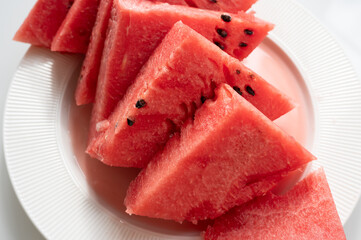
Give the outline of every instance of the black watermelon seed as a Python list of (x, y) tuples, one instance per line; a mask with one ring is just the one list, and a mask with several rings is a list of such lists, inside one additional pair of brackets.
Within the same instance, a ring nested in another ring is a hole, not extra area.
[(242, 96), (242, 93), (239, 87), (235, 86), (233, 88), (238, 94)]
[(223, 46), (220, 42), (214, 41), (214, 44), (218, 46), (220, 49), (224, 50), (225, 49), (224, 44)]
[(219, 35), (223, 38), (227, 37), (228, 34), (227, 34), (226, 30), (222, 29), (218, 29), (216, 30)]
[(225, 22), (230, 22), (232, 18), (230, 18), (232, 17), (226, 14), (222, 14), (221, 17), (221, 19)]
[(246, 35), (253, 35), (254, 32), (253, 31), (249, 29), (245, 29), (244, 32)]
[(237, 73), (238, 75), (242, 72), (241, 71), (237, 69), (236, 71), (236, 75)]
[(239, 45), (239, 47), (247, 47), (249, 45), (247, 43), (243, 42), (242, 41)]
[(135, 121), (128, 118), (127, 119), (127, 123), (129, 126), (133, 126), (135, 122)]
[(254, 91), (251, 87), (247, 85), (246, 88), (246, 90), (250, 95), (255, 96), (255, 92)]
[(118, 126), (118, 122), (119, 124), (118, 120), (115, 125), (115, 128), (119, 127)]
[(249, 76), (252, 80), (256, 77), (255, 76), (254, 74), (250, 74)]
[(146, 106), (146, 104), (145, 100), (141, 99), (139, 100), (138, 100), (135, 106), (135, 107), (139, 109)]
[(213, 3), (217, 3), (217, 0), (209, 0), (209, 2)]
[(201, 97), (201, 101), (203, 104), (206, 100), (206, 97), (202, 96)]

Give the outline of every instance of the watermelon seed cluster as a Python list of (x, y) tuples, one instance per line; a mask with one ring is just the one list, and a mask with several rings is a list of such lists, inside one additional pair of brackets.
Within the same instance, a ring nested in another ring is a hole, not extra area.
[[(228, 35), (227, 31), (225, 29), (217, 28), (216, 31), (220, 37), (221, 36), (222, 38), (226, 38)], [(223, 14), (222, 13), (221, 18), (224, 22), (230, 22), (232, 18), (228, 15), (227, 14)], [(250, 29), (245, 29), (244, 32), (246, 35), (251, 36), (254, 34), (254, 31)], [(225, 49), (225, 45), (217, 41), (214, 41), (214, 42), (219, 48), (223, 50)], [(242, 47), (246, 47), (249, 45), (245, 42), (240, 42), (239, 45), (239, 47), (244, 48)]]

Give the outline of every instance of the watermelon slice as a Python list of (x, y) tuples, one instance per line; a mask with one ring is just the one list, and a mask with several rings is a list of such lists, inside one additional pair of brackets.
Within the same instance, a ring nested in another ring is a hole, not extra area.
[(205, 240), (248, 239), (262, 240), (265, 239), (278, 239), (282, 240), (295, 239), (318, 239), (339, 240), (346, 239), (340, 219), (327, 182), (326, 176), (322, 168), (309, 175), (285, 195), (279, 196), (269, 193), (265, 196), (241, 206), (233, 209), (225, 215), (216, 220), (214, 225), (208, 228), (205, 234)]
[(90, 103), (94, 102), (94, 100), (99, 71), (100, 63), (104, 46), (104, 42), (106, 37), (106, 33), (110, 16), (113, 0), (101, 0), (98, 11), (95, 24), (92, 32), (89, 46), (83, 63), (81, 72), (75, 95), (76, 103), (77, 105), (81, 105)]
[(94, 135), (96, 123), (108, 118), (118, 102), (124, 95), (127, 89), (132, 83), (136, 77), (139, 71), (174, 23), (180, 20), (191, 27), (222, 48), (227, 52), (241, 59), (247, 56), (264, 38), (273, 25), (267, 23), (256, 18), (252, 15), (243, 13), (230, 15), (212, 11), (206, 11), (188, 7), (171, 5), (163, 3), (154, 3), (146, 1), (134, 0), (121, 0), (115, 1), (109, 28), (109, 33), (106, 40), (96, 93), (96, 99), (92, 115), (90, 140)]
[(54, 51), (66, 52), (77, 53), (86, 53), (90, 40), (91, 33), (95, 22), (99, 3), (99, 0), (76, 0), (70, 10), (57, 32), (55, 36), (51, 45), (51, 50)]
[[(268, 117), (274, 119), (289, 111), (294, 107), (287, 97), (266, 82), (259, 76), (244, 66), (236, 59), (228, 55), (201, 35), (179, 21), (169, 32), (147, 63), (135, 83), (129, 90), (127, 94), (110, 118), (110, 124), (106, 132), (100, 135), (88, 148), (88, 153), (109, 165), (131, 167), (145, 167), (156, 152), (164, 146), (169, 136), (180, 127), (185, 120), (191, 116), (195, 109), (199, 107), (205, 99), (213, 96), (213, 88), (221, 83), (228, 83)], [(127, 118), (135, 123), (130, 127)], [(99, 129), (101, 124), (97, 124)]]
[(163, 152), (157, 155), (130, 185), (125, 201), (128, 213), (156, 218), (169, 219), (180, 221), (186, 220), (194, 222), (198, 220), (213, 219), (223, 214), (233, 207), (248, 201), (267, 192), (289, 172), (316, 158), (291, 137), (285, 133), (229, 86), (222, 83), (216, 91), (216, 95), (213, 101), (209, 100), (196, 112), (194, 121), (181, 129), (180, 136), (176, 135), (168, 142)]
[(13, 39), (17, 41), (28, 43), (33, 45), (46, 47), (50, 47), (53, 39), (57, 31), (67, 14), (74, 1), (75, 0), (38, 0), (25, 20), (19, 29), (16, 33)]

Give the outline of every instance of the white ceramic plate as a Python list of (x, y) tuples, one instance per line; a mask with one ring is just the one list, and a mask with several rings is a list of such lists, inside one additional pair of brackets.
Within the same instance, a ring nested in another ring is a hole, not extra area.
[[(88, 107), (75, 108), (73, 98), (73, 94), (82, 57), (71, 55), (53, 53), (45, 49), (32, 47), (24, 57), (14, 77), (8, 95), (4, 117), (4, 148), (9, 173), (17, 195), (29, 216), (45, 237), (53, 239), (199, 239), (199, 228), (186, 224), (182, 225), (165, 221), (155, 220), (125, 215), (121, 200), (124, 195), (127, 183), (136, 175), (137, 170), (110, 168), (95, 160), (85, 159), (83, 152), (85, 145)], [(361, 87), (356, 75), (340, 47), (327, 32), (308, 12), (293, 1), (277, 0), (262, 0), (254, 7), (258, 16), (276, 24), (276, 28), (258, 49), (245, 62), (272, 83), (295, 99), (299, 104), (298, 108), (277, 121), (279, 125), (301, 142), (318, 157), (313, 167), (324, 166), (341, 220), (345, 222), (352, 211), (359, 197), (361, 189)]]

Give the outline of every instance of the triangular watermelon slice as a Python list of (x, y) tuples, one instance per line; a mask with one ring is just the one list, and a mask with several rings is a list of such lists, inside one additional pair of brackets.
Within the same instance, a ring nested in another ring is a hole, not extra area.
[(38, 0), (25, 20), (19, 29), (16, 33), (13, 39), (17, 41), (28, 43), (33, 45), (46, 47), (50, 47), (53, 39), (58, 29), (62, 23), (72, 5), (75, 0)]
[(54, 51), (66, 52), (77, 53), (86, 53), (90, 40), (91, 33), (95, 22), (99, 3), (100, 0), (76, 0), (70, 10), (57, 32), (55, 36), (51, 45), (51, 50)]
[(215, 100), (207, 100), (196, 113), (193, 123), (187, 125), (181, 129), (180, 136), (176, 135), (168, 142), (163, 152), (157, 155), (130, 185), (125, 201), (126, 213), (156, 218), (169, 219), (177, 221), (189, 220), (193, 222), (199, 220), (216, 218), (235, 206), (242, 204), (266, 193), (288, 173), (316, 158), (284, 132), (230, 87), (222, 84), (216, 91)]
[[(238, 91), (245, 98), (272, 120), (289, 111), (294, 107), (288, 98), (238, 61), (221, 50), (201, 35), (179, 21), (169, 32), (147, 63), (135, 82), (110, 118), (110, 124), (106, 132), (100, 135), (88, 148), (88, 153), (109, 165), (128, 167), (145, 167), (157, 151), (162, 148), (172, 133), (178, 129), (187, 118), (191, 117), (195, 110), (208, 98), (212, 98), (214, 88), (221, 83), (228, 83)], [(134, 122), (132, 126), (128, 126), (130, 121)], [(99, 129), (102, 124), (97, 124)]]
[(324, 171), (321, 167), (319, 170), (313, 172), (300, 182), (296, 186), (283, 196), (279, 196), (269, 193), (265, 196), (233, 209), (225, 215), (216, 220), (214, 225), (208, 228), (204, 236), (206, 240), (247, 239), (261, 240), (268, 239), (277, 239), (281, 240), (298, 239), (316, 239), (339, 240), (346, 239), (340, 219), (337, 213), (336, 207), (331, 194)]
[(106, 37), (106, 33), (110, 16), (113, 0), (101, 0), (99, 6), (95, 24), (93, 28), (88, 49), (82, 67), (75, 95), (76, 104), (81, 105), (90, 103), (94, 102), (95, 95), (97, 82), (99, 73), (100, 64), (104, 47), (104, 42)]
[(251, 14), (240, 13), (238, 14), (228, 14), (212, 11), (207, 11), (194, 8), (137, 0), (120, 0), (115, 1), (110, 22), (109, 31), (103, 52), (102, 61), (97, 88), (95, 104), (93, 110), (90, 131), (94, 131), (96, 123), (108, 118), (118, 102), (124, 95), (127, 89), (133, 82), (139, 71), (166, 34), (177, 21), (181, 20), (228, 53), (241, 59), (247, 56), (266, 36), (269, 30), (274, 26), (256, 18)]

